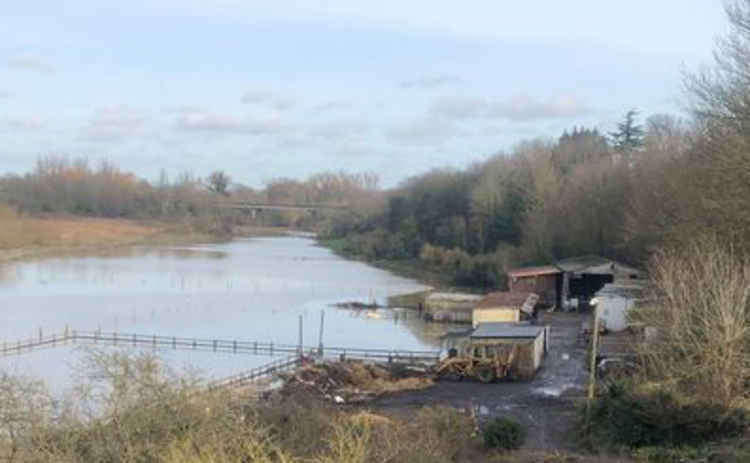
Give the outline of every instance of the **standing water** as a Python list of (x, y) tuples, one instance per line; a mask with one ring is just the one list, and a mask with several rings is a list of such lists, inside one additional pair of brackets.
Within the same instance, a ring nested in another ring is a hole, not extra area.
[[(325, 311), (323, 341), (326, 346), (418, 350), (439, 348), (438, 333), (432, 332), (413, 314), (392, 310), (354, 311), (331, 307), (338, 301), (384, 302), (388, 296), (425, 289), (418, 282), (398, 277), (362, 263), (345, 260), (318, 246), (310, 239), (298, 237), (239, 239), (230, 243), (184, 247), (130, 248), (103, 255), (74, 256), (0, 266), (0, 301), (4, 322), (0, 328), (0, 342), (62, 332), (67, 325), (70, 329), (214, 339), (230, 339), (291, 344), (298, 344), (298, 319), (302, 315), (304, 345), (318, 346), (321, 311)], [(71, 346), (0, 358), (0, 370), (46, 378), (55, 388), (66, 386), (73, 366), (80, 357), (79, 350)], [(163, 350), (159, 353), (171, 366), (196, 368), (208, 378), (219, 378), (269, 362), (269, 358), (241, 354)]]

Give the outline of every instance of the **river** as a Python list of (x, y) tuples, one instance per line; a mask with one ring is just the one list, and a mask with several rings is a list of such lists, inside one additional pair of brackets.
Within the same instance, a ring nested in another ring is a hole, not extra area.
[[(336, 308), (332, 304), (345, 301), (384, 302), (388, 296), (425, 289), (419, 282), (402, 278), (359, 262), (348, 261), (317, 245), (313, 239), (289, 236), (240, 239), (228, 243), (172, 247), (137, 247), (0, 265), (0, 304), (4, 322), (0, 328), (0, 341), (11, 341), (71, 329), (190, 337), (232, 339), (294, 344), (298, 343), (298, 318), (302, 315), (304, 344), (312, 346), (319, 344), (321, 310), (325, 312), (323, 343), (330, 346), (399, 349), (437, 349), (442, 328), (422, 322), (413, 312), (398, 310), (360, 311)], [(79, 347), (62, 347), (0, 359), (0, 370), (40, 377), (56, 388), (65, 388), (82, 353)], [(163, 350), (158, 352), (172, 368), (197, 369), (206, 379), (223, 377), (269, 362), (269, 357)]]

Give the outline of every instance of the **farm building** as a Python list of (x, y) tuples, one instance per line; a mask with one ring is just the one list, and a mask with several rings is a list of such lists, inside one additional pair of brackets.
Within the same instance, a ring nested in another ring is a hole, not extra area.
[(427, 316), (437, 321), (467, 322), (471, 322), (473, 311), (476, 305), (482, 298), (482, 296), (472, 294), (452, 293), (433, 293), (425, 298), (424, 310)]
[(516, 347), (516, 354), (511, 364), (511, 370), (518, 379), (531, 379), (542, 364), (542, 360), (548, 348), (549, 332), (549, 327), (526, 324), (508, 323), (496, 323), (480, 323), (477, 327), (469, 336), (468, 348), (472, 350), (470, 354), (476, 357), (482, 356), (481, 349), (492, 349), (499, 345), (512, 345)]
[(563, 307), (569, 299), (575, 298), (582, 303), (586, 303), (600, 290), (607, 284), (627, 281), (632, 282), (640, 279), (641, 275), (638, 270), (611, 260), (596, 256), (585, 256), (558, 261), (553, 265), (541, 267), (529, 267), (508, 271), (510, 291), (515, 292), (534, 292), (540, 295), (540, 303), (548, 306)]
[(509, 278), (509, 286), (510, 292), (534, 293), (539, 296), (539, 302), (544, 305), (551, 306), (555, 305), (560, 306), (562, 302), (561, 296), (563, 285), (563, 272), (558, 268), (554, 266), (545, 266), (541, 267), (529, 267), (513, 270), (508, 272)]
[(628, 327), (627, 315), (629, 311), (641, 297), (642, 287), (638, 285), (612, 284), (607, 284), (595, 294), (598, 301), (599, 316), (608, 330), (618, 332), (624, 330)]
[(523, 314), (533, 317), (534, 313), (534, 308), (539, 298), (538, 294), (526, 292), (495, 292), (486, 295), (478, 302), (473, 312), (472, 321), (474, 328), (480, 323), (495, 322), (517, 322), (521, 321)]

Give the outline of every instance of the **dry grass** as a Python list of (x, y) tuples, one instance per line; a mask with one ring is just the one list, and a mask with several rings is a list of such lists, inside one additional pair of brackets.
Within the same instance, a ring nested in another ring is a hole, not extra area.
[(133, 221), (118, 219), (86, 218), (57, 216), (41, 217), (31, 217), (19, 216), (9, 207), (0, 204), (0, 249), (8, 250), (35, 247), (48, 247), (52, 246), (69, 247), (108, 244), (126, 244), (138, 241), (146, 237), (158, 234), (164, 231), (164, 227), (140, 224)]

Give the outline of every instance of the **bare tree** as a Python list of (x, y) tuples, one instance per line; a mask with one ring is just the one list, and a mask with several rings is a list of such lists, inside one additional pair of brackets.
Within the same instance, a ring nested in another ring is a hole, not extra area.
[(208, 178), (208, 186), (209, 190), (215, 193), (220, 194), (225, 196), (229, 196), (229, 192), (227, 190), (231, 180), (229, 176), (223, 171), (218, 170), (211, 173)]
[(656, 329), (656, 334), (639, 346), (649, 379), (658, 381), (663, 385), (675, 389), (684, 396), (727, 406), (745, 405), (749, 397), (750, 385), (747, 380), (750, 375), (750, 266), (742, 262), (729, 246), (720, 244), (715, 237), (698, 239), (688, 246), (660, 252), (653, 259), (651, 270), (653, 285), (651, 292), (651, 305), (634, 313), (633, 319)]

